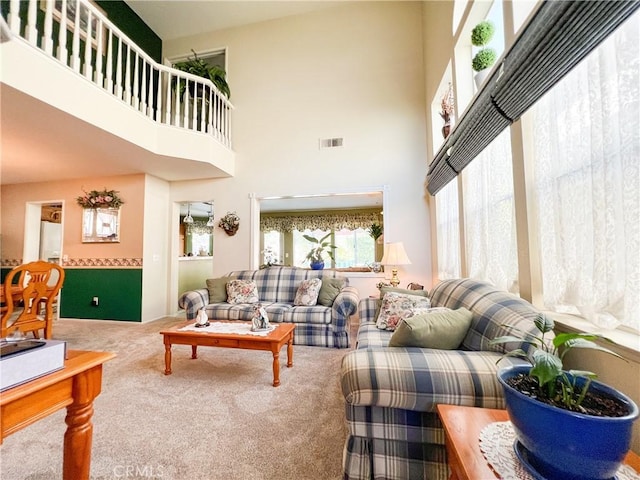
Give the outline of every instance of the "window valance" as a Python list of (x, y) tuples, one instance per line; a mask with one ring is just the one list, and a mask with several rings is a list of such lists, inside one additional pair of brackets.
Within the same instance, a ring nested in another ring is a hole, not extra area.
[(507, 127), (515, 121), (609, 35), (640, 6), (638, 1), (579, 1), (546, 1), (541, 4), (510, 49), (506, 52), (500, 65), (495, 68), (430, 164), (427, 175), (427, 189), (432, 196), (453, 179), (487, 146)]
[(379, 212), (357, 212), (351, 213), (342, 212), (338, 213), (332, 213), (297, 215), (293, 214), (279, 215), (261, 215), (260, 225), (261, 231), (269, 231), (273, 230), (283, 232), (290, 232), (294, 230), (303, 231), (307, 229), (313, 230), (317, 229), (324, 230), (328, 230), (355, 229), (360, 228), (365, 229), (370, 227), (374, 223), (381, 223)]
[(187, 224), (186, 223), (185, 230), (187, 234), (213, 234), (213, 227), (207, 226), (207, 221), (195, 219), (193, 223)]

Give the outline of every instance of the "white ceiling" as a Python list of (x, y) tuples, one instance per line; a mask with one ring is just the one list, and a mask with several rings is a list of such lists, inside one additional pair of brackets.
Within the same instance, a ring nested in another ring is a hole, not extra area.
[(228, 1), (206, 0), (195, 1), (191, 0), (126, 0), (126, 2), (151, 29), (164, 41), (172, 40), (177, 38), (260, 22), (293, 15), (301, 14), (334, 6), (340, 2), (332, 1), (255, 1), (233, 0)]

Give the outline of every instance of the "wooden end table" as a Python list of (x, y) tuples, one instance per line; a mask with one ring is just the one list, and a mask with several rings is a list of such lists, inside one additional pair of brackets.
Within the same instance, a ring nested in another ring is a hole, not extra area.
[(65, 407), (67, 411), (65, 422), (67, 426), (63, 442), (63, 480), (89, 480), (91, 456), (93, 425), (91, 421), (93, 414), (93, 401), (101, 392), (103, 363), (115, 357), (114, 353), (69, 350), (63, 369), (43, 376), (6, 390), (0, 396), (0, 409), (1, 426), (0, 445), (4, 438)]
[[(280, 366), (279, 357), (281, 348), (287, 343), (287, 367), (293, 367), (293, 335), (296, 324), (290, 323), (276, 323), (276, 328), (265, 336), (249, 335), (187, 330), (179, 330), (184, 327), (196, 323), (191, 320), (160, 332), (164, 337), (165, 351), (165, 375), (172, 374), (171, 363), (172, 357), (171, 348), (172, 344), (191, 345), (192, 349), (192, 359), (197, 359), (197, 346), (206, 346), (271, 351), (273, 355), (273, 387), (280, 386)], [(251, 325), (251, 322), (232, 321), (228, 322), (215, 320), (210, 323), (226, 323)]]
[[(448, 462), (451, 472), (450, 480), (486, 480), (499, 478), (487, 463), (479, 447), (479, 436), (482, 429), (490, 423), (509, 421), (507, 410), (486, 409), (482, 408), (448, 405), (438, 405), (437, 410), (444, 428), (446, 437), (446, 448)], [(625, 463), (640, 472), (640, 457), (634, 453), (630, 451), (625, 458)]]

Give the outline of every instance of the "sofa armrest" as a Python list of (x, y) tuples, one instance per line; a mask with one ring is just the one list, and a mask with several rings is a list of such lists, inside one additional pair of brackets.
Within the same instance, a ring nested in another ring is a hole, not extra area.
[(440, 350), (416, 348), (387, 347), (371, 349), (361, 349), (350, 352), (343, 358), (341, 370), (341, 387), (347, 404), (358, 406), (371, 406), (397, 408), (409, 410), (434, 412), (438, 404), (462, 405), (489, 408), (504, 408), (502, 389), (496, 377), (497, 370), (513, 363), (522, 363), (517, 359), (506, 359), (495, 365), (501, 354), (493, 352), (475, 352), (455, 350)]
[(343, 327), (347, 325), (347, 321), (349, 317), (357, 312), (359, 296), (358, 291), (355, 287), (345, 285), (335, 299), (332, 306), (332, 316), (334, 321), (339, 327)]
[(209, 293), (208, 289), (204, 288), (185, 292), (181, 295), (178, 302), (179, 307), (185, 309), (187, 320), (195, 319), (199, 310), (209, 304)]

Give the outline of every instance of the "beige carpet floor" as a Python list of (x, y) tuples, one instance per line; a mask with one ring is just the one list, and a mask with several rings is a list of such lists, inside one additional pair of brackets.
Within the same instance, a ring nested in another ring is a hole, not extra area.
[[(164, 347), (159, 330), (181, 321), (175, 317), (143, 324), (107, 321), (59, 320), (54, 327), (54, 338), (68, 341), (68, 349), (113, 351), (118, 356), (104, 365), (102, 394), (95, 401), (91, 478), (97, 480), (126, 478), (176, 480), (274, 480), (341, 479), (342, 451), (347, 432), (344, 417), (344, 403), (339, 384), (340, 361), (348, 350), (295, 345), (294, 350), (294, 368), (286, 368), (286, 347), (281, 354), (281, 387), (272, 387), (271, 353), (266, 352), (200, 347), (198, 360), (191, 360), (189, 346), (173, 346), (173, 375), (164, 376)], [(5, 480), (45, 480), (61, 478), (65, 411), (60, 411), (8, 437), (0, 447), (0, 479)]]

